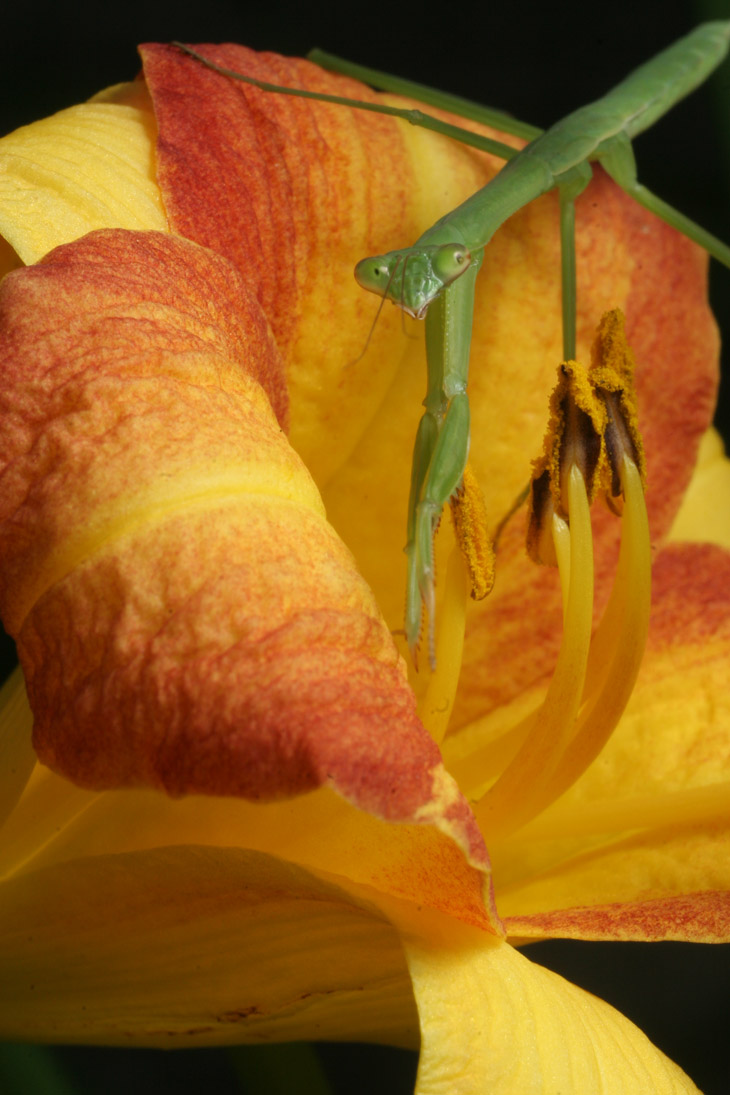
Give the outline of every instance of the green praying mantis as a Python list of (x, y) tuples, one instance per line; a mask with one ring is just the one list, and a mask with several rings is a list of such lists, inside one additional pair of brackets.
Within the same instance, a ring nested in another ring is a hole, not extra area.
[(576, 327), (575, 200), (592, 179), (591, 163), (598, 163), (632, 198), (705, 248), (711, 255), (730, 268), (730, 248), (639, 183), (631, 141), (706, 79), (725, 57), (730, 46), (730, 20), (703, 24), (630, 74), (602, 98), (575, 111), (543, 132), (501, 113), (316, 51), (308, 57), (328, 69), (349, 75), (384, 90), (400, 93), (529, 140), (522, 151), (444, 122), (420, 111), (364, 102), (265, 83), (216, 65), (183, 43), (172, 43), (216, 72), (273, 92), (296, 95), (393, 115), (457, 139), (506, 159), (506, 164), (489, 183), (423, 233), (413, 246), (361, 260), (354, 271), (359, 285), (391, 301), (416, 318), (425, 318), (427, 392), (414, 446), (405, 548), (408, 564), (405, 621), (405, 635), (415, 662), (424, 612), (427, 618), (431, 669), (434, 665), (435, 605), (434, 536), (443, 508), (462, 484), (470, 442), (470, 415), (467, 388), (475, 286), (485, 247), (505, 220), (544, 193), (557, 188), (560, 210), (563, 352), (565, 361), (575, 357)]

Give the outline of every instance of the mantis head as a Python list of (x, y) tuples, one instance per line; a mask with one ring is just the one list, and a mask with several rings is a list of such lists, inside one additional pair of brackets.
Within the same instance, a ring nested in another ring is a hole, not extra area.
[(355, 278), (360, 286), (392, 301), (413, 317), (419, 319), (424, 317), (429, 305), (444, 289), (469, 268), (472, 258), (470, 251), (459, 244), (451, 243), (391, 252), (361, 260), (355, 268)]

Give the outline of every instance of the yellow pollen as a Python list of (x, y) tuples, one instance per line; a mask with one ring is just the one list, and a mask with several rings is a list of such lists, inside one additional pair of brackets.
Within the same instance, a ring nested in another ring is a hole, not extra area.
[(471, 597), (475, 600), (480, 600), (488, 595), (494, 583), (494, 551), (488, 532), (486, 509), (479, 483), (469, 463), (464, 470), (462, 483), (450, 501), (452, 520), (456, 539), (466, 563), (471, 585)]
[(617, 497), (620, 490), (620, 464), (624, 454), (630, 457), (640, 472), (641, 480), (645, 484), (646, 472), (642, 439), (639, 428), (634, 381), (635, 362), (625, 336), (625, 322), (621, 310), (615, 309), (602, 317), (591, 351), (590, 380), (599, 397), (606, 407), (608, 417), (605, 434), (607, 462), (602, 471), (602, 484), (609, 499)]

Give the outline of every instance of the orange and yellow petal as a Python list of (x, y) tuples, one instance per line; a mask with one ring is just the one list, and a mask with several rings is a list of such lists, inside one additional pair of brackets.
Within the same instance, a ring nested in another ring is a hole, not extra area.
[(430, 892), (485, 927), (495, 917), (482, 905), (487, 856), (473, 818), (416, 716), (414, 696), (374, 599), (326, 519), (315, 486), (279, 427), (287, 408), (280, 362), (259, 305), (225, 258), (168, 234), (100, 232), (53, 252), (41, 265), (7, 277), (3, 289), (6, 358), (3, 427), (3, 613), (20, 650), (35, 720), (34, 743), (43, 761), (89, 789), (150, 786), (176, 795), (195, 792), (271, 801), (325, 787), (376, 818), (411, 823), (419, 834), (396, 827), (390, 864), (383, 844), (363, 869), (422, 899)]
[[(645, 818), (637, 835), (589, 847), (594, 833), (586, 833), (579, 848), (575, 840), (570, 851), (569, 838), (562, 841), (562, 859), (552, 868), (532, 869), (530, 878), (498, 892), (499, 909), (510, 937), (519, 941), (554, 938), (656, 942), (667, 941), (722, 943), (730, 942), (730, 823), (727, 819), (728, 784), (715, 792), (686, 796), (625, 804), (627, 828), (632, 820), (629, 810), (642, 807), (646, 818), (656, 806), (673, 809), (679, 818), (687, 814), (689, 819), (646, 826)], [(560, 855), (560, 842), (543, 840), (543, 857), (552, 849), (554, 855)], [(712, 816), (721, 812), (720, 799), (725, 803), (724, 821)], [(585, 819), (587, 829), (595, 821), (590, 812)]]
[[(391, 119), (264, 92), (215, 74), (173, 47), (155, 44), (140, 47), (159, 130), (157, 157), (159, 183), (172, 229), (229, 257), (257, 293), (285, 359), (292, 395), (292, 441), (320, 486), (342, 462), (385, 397), (403, 348), (388, 355), (399, 321), (394, 309), (384, 313), (364, 361), (354, 366), (366, 346), (376, 308), (355, 283), (352, 270), (360, 257), (385, 246), (396, 225), (408, 235), (417, 234), (414, 167), (404, 152), (400, 130)], [(372, 92), (303, 61), (229, 45), (200, 47), (208, 56), (232, 68), (266, 80), (314, 89), (374, 97)]]

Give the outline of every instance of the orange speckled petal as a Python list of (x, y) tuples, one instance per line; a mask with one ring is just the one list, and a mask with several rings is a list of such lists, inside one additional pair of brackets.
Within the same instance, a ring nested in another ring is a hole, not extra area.
[[(669, 940), (707, 943), (730, 942), (730, 824), (717, 799), (730, 800), (730, 788), (727, 783), (719, 789), (720, 795), (706, 794), (707, 818), (702, 824), (681, 821), (664, 824), (628, 839), (599, 844), (593, 834), (593, 848), (567, 856), (567, 840), (562, 843), (563, 861), (499, 895), (499, 903), (510, 937), (520, 939), (561, 938), (649, 941)], [(680, 818), (687, 802), (677, 798), (666, 803)], [(558, 841), (546, 845), (544, 851), (559, 854)], [(585, 849), (592, 837), (588, 833), (582, 842)], [(703, 805), (700, 795), (695, 800)]]
[[(423, 230), (479, 187), (500, 167), (502, 162), (394, 119), (323, 103), (267, 93), (215, 73), (172, 47), (152, 44), (140, 47), (159, 128), (159, 179), (171, 225), (176, 231), (227, 254), (256, 289), (286, 360), (292, 400), (292, 440), (321, 488), (351, 453), (384, 400), (396, 418), (413, 405), (416, 417), (423, 392), (409, 405), (389, 396), (394, 377), (403, 359), (423, 387), (423, 346), (403, 336), (398, 309), (383, 308), (371, 333), (379, 302), (357, 286), (352, 272), (359, 259), (417, 239)], [(377, 102), (380, 97), (357, 82), (325, 72), (306, 61), (256, 53), (236, 45), (203, 45), (196, 48), (214, 61), (264, 80)], [(401, 449), (401, 430), (395, 431), (407, 490), (412, 430), (406, 419), (407, 448)], [(388, 444), (374, 468), (393, 473)], [(357, 488), (360, 528), (369, 523), (362, 510), (368, 498)], [(344, 537), (353, 549), (357, 538)], [(413, 334), (423, 329), (412, 321)], [(399, 509), (398, 528), (405, 518)]]
[(434, 825), (436, 857), (445, 871), (465, 854), (473, 866), (464, 877), (470, 906), (480, 906), (485, 853), (475, 822), (419, 722), (405, 673), (371, 593), (354, 568), (351, 557), (326, 522), (314, 484), (282, 432), (266, 394), (284, 418), (286, 405), (280, 362), (259, 305), (226, 259), (175, 236), (110, 232), (92, 234), (51, 254), (42, 265), (9, 275), (3, 286), (4, 373), (0, 544), (4, 582), (0, 595), (4, 617), (18, 644), (35, 720), (35, 745), (45, 762), (86, 787), (152, 786), (176, 794), (196, 792), (272, 800), (327, 786), (376, 817)]
[[(292, 441), (320, 485), (350, 450), (388, 388), (402, 349), (387, 357), (383, 350), (399, 327), (395, 310), (389, 309), (369, 351), (367, 368), (346, 368), (363, 352), (377, 304), (354, 283), (353, 266), (365, 253), (384, 248), (397, 224), (409, 235), (416, 232), (417, 203), (412, 200), (413, 168), (403, 152), (401, 133), (392, 119), (371, 115), (366, 119), (340, 107), (265, 93), (212, 72), (173, 47), (152, 43), (140, 49), (159, 129), (158, 178), (172, 229), (227, 256), (237, 266), (260, 300), (286, 362), (292, 395)], [(201, 46), (202, 52), (226, 66), (270, 81), (341, 93), (358, 85), (323, 72), (306, 61), (256, 53), (239, 45)]]

